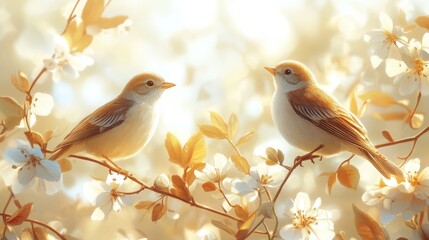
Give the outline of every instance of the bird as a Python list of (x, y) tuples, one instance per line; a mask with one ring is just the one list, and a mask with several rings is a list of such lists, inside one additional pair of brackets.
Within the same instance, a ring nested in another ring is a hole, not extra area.
[(152, 137), (158, 123), (158, 110), (157, 103), (165, 89), (176, 86), (174, 83), (167, 82), (159, 75), (152, 73), (142, 73), (133, 77), (126, 85), (120, 94), (115, 98), (97, 109), (82, 120), (67, 134), (62, 142), (57, 145), (50, 157), (51, 160), (61, 160), (73, 154), (80, 152), (85, 152), (89, 155), (95, 158), (106, 158), (110, 161), (130, 158), (138, 154), (146, 145)]
[(272, 117), (275, 125), (284, 139), (290, 144), (299, 149), (322, 156), (334, 155), (344, 151), (347, 151), (360, 156), (366, 159), (387, 179), (391, 179), (392, 175), (402, 177), (403, 173), (400, 168), (378, 152), (368, 137), (366, 129), (359, 119), (318, 86), (315, 77), (309, 68), (302, 63), (294, 60), (287, 60), (281, 62), (274, 67), (263, 67), (273, 76), (275, 89), (272, 100), (271, 109)]

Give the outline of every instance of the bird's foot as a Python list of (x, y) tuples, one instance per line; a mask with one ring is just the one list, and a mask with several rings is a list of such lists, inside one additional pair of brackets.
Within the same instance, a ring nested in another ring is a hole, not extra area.
[(132, 176), (132, 174), (128, 171), (122, 168), (117, 164), (113, 162), (110, 158), (104, 155), (103, 154), (103, 158), (107, 159), (104, 162), (108, 165), (113, 165), (113, 167), (109, 169), (109, 174), (112, 174), (112, 172), (115, 172), (126, 177), (124, 178), (126, 179), (130, 176)]
[(319, 162), (320, 161), (324, 158), (320, 155), (313, 154), (316, 152), (322, 148), (323, 148), (323, 143), (316, 148), (310, 152), (306, 154), (301, 156), (297, 156), (294, 161), (294, 165), (295, 165), (299, 164), (302, 168), (303, 167), (302, 162), (308, 160), (312, 160), (310, 161), (314, 164), (315, 163), (314, 160), (315, 158), (319, 158)]

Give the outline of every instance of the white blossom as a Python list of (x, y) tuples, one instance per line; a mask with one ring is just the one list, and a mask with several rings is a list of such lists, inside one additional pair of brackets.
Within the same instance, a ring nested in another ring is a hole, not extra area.
[(219, 182), (223, 180), (227, 175), (227, 172), (230, 168), (230, 161), (223, 155), (219, 153), (216, 153), (213, 158), (214, 165), (207, 163), (206, 164), (205, 168), (201, 171), (196, 170), (194, 173), (197, 178), (200, 182), (205, 182), (209, 181), (214, 182)]
[(401, 214), (404, 219), (409, 220), (416, 213), (422, 211), (429, 202), (429, 167), (424, 168), (419, 174), (420, 166), (420, 159), (413, 159), (408, 161), (405, 167), (405, 178), (397, 180), (398, 179), (384, 180), (383, 185), (374, 186), (362, 195), (363, 202), (370, 206), (378, 206), (381, 210), (381, 219), (383, 223), (387, 223), (393, 220), (395, 216)]
[(7, 148), (3, 155), (5, 161), (1, 166), (1, 175), (6, 185), (7, 186), (11, 186), (14, 193), (18, 193), (30, 186), (37, 181), (39, 190), (43, 190), (49, 194), (52, 194), (58, 191), (62, 185), (61, 172), (59, 164), (57, 162), (45, 159), (41, 150), (38, 146), (31, 148), (27, 142), (17, 140), (17, 148)]
[(107, 177), (105, 182), (94, 180), (84, 185), (84, 194), (89, 201), (96, 207), (93, 212), (91, 216), (91, 220), (96, 221), (104, 220), (108, 216), (112, 210), (119, 212), (123, 206), (131, 206), (136, 200), (137, 195), (135, 194), (129, 195), (121, 193), (119, 189), (125, 181), (125, 176), (117, 173), (110, 173)]
[(389, 16), (382, 12), (379, 16), (382, 28), (371, 32), (365, 35), (365, 40), (370, 44), (372, 55), (370, 59), (372, 64), (373, 68), (376, 68), (387, 58), (392, 56), (398, 54), (398, 47), (401, 46), (407, 42), (407, 37), (403, 36), (404, 32), (400, 26), (394, 26), (392, 20)]
[[(389, 77), (395, 77), (394, 83), (399, 82), (400, 85), (399, 90), (401, 95), (409, 95), (417, 90), (421, 91), (423, 95), (429, 95), (429, 80), (428, 76), (429, 72), (429, 54), (424, 50), (422, 50), (422, 44), (414, 39), (413, 38), (410, 42), (408, 47), (405, 46), (400, 49), (402, 59), (400, 60), (392, 58), (386, 60), (386, 72)], [(427, 37), (427, 41), (429, 42), (429, 34), (426, 32)], [(429, 45), (429, 43), (425, 43), (425, 44)]]
[(307, 193), (299, 192), (294, 201), (292, 199), (293, 206), (286, 215), (293, 221), (281, 228), (279, 232), (281, 237), (284, 239), (303, 239), (307, 240), (318, 239), (333, 239), (335, 235), (334, 226), (330, 212), (324, 210), (319, 208), (321, 204), (321, 199), (318, 197), (311, 207), (310, 199)]
[[(36, 92), (33, 97), (32, 96), (31, 102), (29, 105), (29, 111), (27, 112), (27, 116), (29, 123), (30, 127), (34, 125), (36, 122), (36, 116), (48, 116), (51, 112), (54, 106), (54, 102), (53, 97), (49, 94), (38, 92)], [(25, 120), (26, 119), (22, 119), (19, 127), (21, 128), (25, 128), (27, 126)]]
[(49, 59), (44, 59), (44, 65), (47, 70), (52, 73), (53, 81), (57, 81), (61, 79), (61, 74), (64, 72), (69, 75), (75, 78), (79, 77), (79, 72), (84, 70), (88, 66), (93, 64), (93, 59), (86, 55), (82, 53), (78, 52), (71, 52), (67, 41), (64, 37), (60, 36), (55, 36), (55, 48), (53, 56)]

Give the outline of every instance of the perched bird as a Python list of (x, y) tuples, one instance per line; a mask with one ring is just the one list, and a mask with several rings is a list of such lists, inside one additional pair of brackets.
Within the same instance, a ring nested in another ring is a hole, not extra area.
[(380, 154), (369, 139), (365, 128), (356, 116), (343, 107), (334, 99), (317, 86), (315, 78), (309, 69), (302, 63), (295, 61), (283, 61), (273, 68), (271, 67), (264, 68), (274, 76), (275, 90), (272, 101), (272, 115), (274, 122), (282, 136), (292, 145), (302, 150), (310, 152), (321, 146), (323, 146), (314, 153), (322, 156), (335, 154), (345, 150), (363, 157), (370, 161), (374, 166), (385, 178), (390, 179), (392, 175), (399, 176), (403, 176), (401, 169)]
[(156, 104), (164, 90), (176, 86), (173, 83), (165, 82), (163, 78), (155, 74), (149, 73), (142, 73), (132, 78), (127, 84), (121, 93), (113, 100), (100, 107), (81, 121), (64, 139), (55, 149), (53, 155), (49, 158), (56, 161), (78, 152), (85, 152), (94, 157), (105, 157), (111, 160), (124, 159), (134, 156), (142, 150), (151, 138), (156, 128), (158, 121), (158, 113)]

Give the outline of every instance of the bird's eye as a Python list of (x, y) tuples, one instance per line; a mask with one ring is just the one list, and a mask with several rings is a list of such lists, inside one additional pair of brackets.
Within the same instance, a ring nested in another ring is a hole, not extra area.
[(289, 69), (287, 69), (283, 72), (287, 75), (293, 74), (292, 73), (291, 69), (287, 68)]
[(154, 82), (150, 80), (146, 82), (146, 84), (148, 87), (152, 87), (154, 84)]

